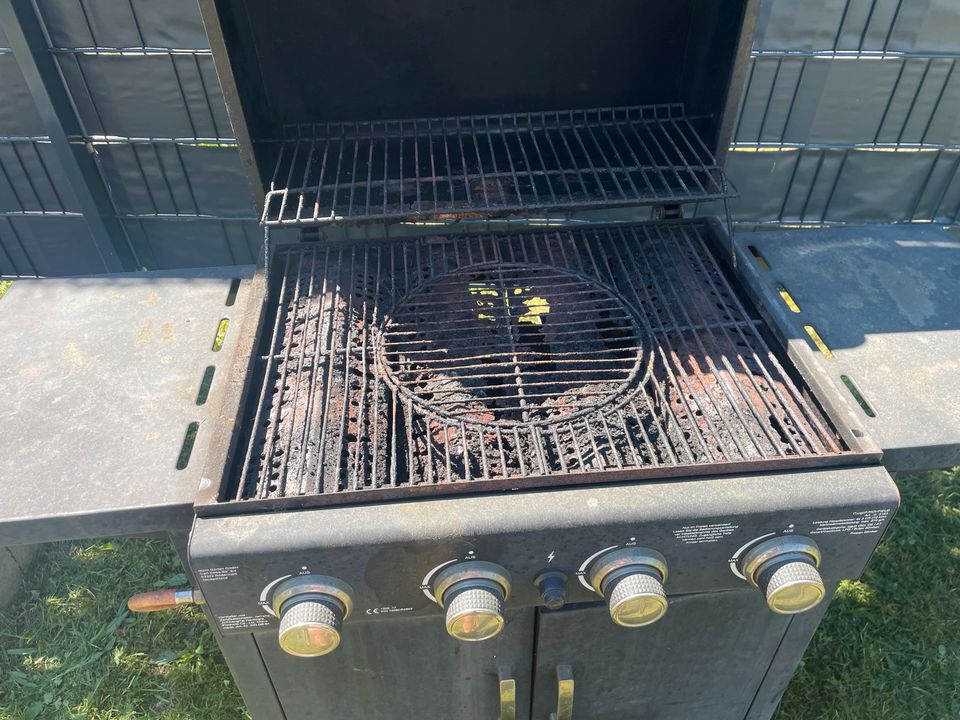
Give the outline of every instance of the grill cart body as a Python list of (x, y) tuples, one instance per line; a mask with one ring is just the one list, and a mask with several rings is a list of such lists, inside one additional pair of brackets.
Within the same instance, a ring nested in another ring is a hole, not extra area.
[(244, 695), (257, 718), (357, 717), (768, 718), (840, 578), (858, 576), (898, 505), (897, 490), (879, 462), (881, 452), (852, 418), (833, 412), (837, 394), (788, 357), (738, 281), (736, 248), (723, 222), (732, 188), (720, 167), (741, 90), (757, 3), (711, 1), (539, 5), (362, 1), (338, 8), (303, 2), (277, 9), (257, 0), (200, 3), (265, 231), (265, 285), (224, 409), (197, 503), (189, 559)]

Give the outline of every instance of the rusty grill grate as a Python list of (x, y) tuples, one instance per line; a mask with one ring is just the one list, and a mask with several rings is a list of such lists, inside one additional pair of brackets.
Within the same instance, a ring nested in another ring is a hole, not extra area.
[(729, 196), (727, 180), (680, 104), (552, 112), (287, 126), (278, 151), (262, 219), (266, 227), (364, 221), (446, 219), (535, 210), (580, 209), (709, 200)]
[(275, 318), (261, 362), (249, 439), (225, 501), (290, 499), (308, 504), (535, 485), (835, 463), (850, 452), (828, 421), (787, 373), (707, 249), (710, 225), (690, 221), (485, 235), (429, 237), (358, 245), (306, 243), (280, 248), (276, 259)]
[(615, 292), (586, 277), (540, 264), (505, 264), (494, 266), (470, 267), (446, 273), (421, 285), (396, 305), (380, 337), (378, 359), (388, 385), (405, 401), (426, 417), (436, 418), (447, 424), (489, 425), (504, 429), (569, 421), (610, 401), (633, 384), (644, 365), (648, 372), (650, 356), (633, 314)]

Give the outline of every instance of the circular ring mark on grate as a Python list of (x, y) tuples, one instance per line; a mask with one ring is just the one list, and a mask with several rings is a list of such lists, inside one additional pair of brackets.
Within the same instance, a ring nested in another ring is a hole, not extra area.
[(653, 361), (633, 312), (616, 292), (594, 280), (563, 269), (531, 264), (493, 264), (464, 268), (433, 278), (401, 299), (389, 315), (379, 337), (378, 362), (388, 384), (427, 416), (455, 422), (489, 425), (541, 425), (565, 422), (613, 401), (647, 378)]

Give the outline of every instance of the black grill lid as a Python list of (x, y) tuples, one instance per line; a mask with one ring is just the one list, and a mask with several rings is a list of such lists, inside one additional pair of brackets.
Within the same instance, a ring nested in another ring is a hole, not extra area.
[(291, 0), (280, 10), (269, 0), (213, 0), (200, 3), (217, 68), (254, 195), (267, 200), (263, 220), (269, 226), (408, 220), (574, 209), (705, 201), (729, 195), (730, 189), (715, 166), (728, 145), (748, 62), (759, 0), (611, 0), (598, 3), (564, 0), (530, 4), (504, 0), (454, 4), (429, 0), (355, 0), (346, 4)]

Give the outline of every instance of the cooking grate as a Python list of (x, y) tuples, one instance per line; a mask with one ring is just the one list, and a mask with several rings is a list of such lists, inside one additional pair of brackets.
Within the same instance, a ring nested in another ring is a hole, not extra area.
[(444, 422), (510, 426), (523, 426), (568, 421), (610, 400), (633, 383), (645, 359), (649, 359), (633, 314), (614, 292), (588, 278), (546, 266), (526, 264), (505, 264), (455, 270), (425, 283), (397, 304), (381, 336), (379, 358), (387, 382), (406, 401), (412, 402), (423, 415), (442, 418)]
[(253, 386), (255, 395), (244, 427), (251, 428), (221, 501), (245, 501), (243, 507), (322, 504), (536, 485), (835, 464), (854, 455), (784, 369), (761, 335), (761, 322), (748, 313), (708, 251), (709, 224), (691, 221), (485, 235), (427, 237), (362, 244), (303, 243), (279, 248), (275, 266), (275, 317)]
[(552, 112), (287, 126), (280, 145), (262, 219), (266, 226), (302, 225), (369, 220), (447, 219), (534, 210), (577, 209), (706, 200), (729, 196), (726, 179), (680, 104)]

